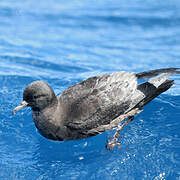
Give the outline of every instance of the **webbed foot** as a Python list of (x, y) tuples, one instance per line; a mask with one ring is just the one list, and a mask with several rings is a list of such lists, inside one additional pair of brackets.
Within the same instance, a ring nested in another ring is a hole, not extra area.
[(120, 147), (120, 137), (121, 137), (119, 133), (123, 128), (124, 126), (128, 124), (128, 123), (134, 119), (134, 116), (132, 116), (128, 118), (128, 120), (117, 129), (113, 137), (114, 138), (109, 139), (106, 145), (106, 149), (112, 151), (116, 145), (119, 149)]

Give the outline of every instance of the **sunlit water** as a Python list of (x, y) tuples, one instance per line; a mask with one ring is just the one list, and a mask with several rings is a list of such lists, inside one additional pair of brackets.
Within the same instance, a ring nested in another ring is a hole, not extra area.
[(83, 179), (130, 179), (180, 179), (180, 76), (176, 75), (171, 76), (175, 81), (175, 85), (169, 90), (145, 107), (143, 112), (134, 119), (121, 133), (121, 148), (110, 152), (105, 149), (105, 144), (108, 138), (112, 137), (114, 131), (109, 131), (95, 137), (76, 141), (62, 142), (56, 142), (45, 139), (38, 133), (33, 123), (30, 109), (26, 109), (12, 116), (12, 109), (19, 104), (22, 99), (23, 90), (30, 82), (40, 79), (46, 80), (58, 94), (68, 87), (90, 76), (122, 70), (138, 72), (146, 70), (164, 67), (180, 67), (180, 4), (178, 0), (171, 1), (149, 0), (145, 1), (137, 0), (122, 1), (98, 0), (59, 1), (51, 0), (26, 1), (18, 0), (0, 0), (0, 7), (0, 179), (25, 180), (38, 179), (36, 180)]

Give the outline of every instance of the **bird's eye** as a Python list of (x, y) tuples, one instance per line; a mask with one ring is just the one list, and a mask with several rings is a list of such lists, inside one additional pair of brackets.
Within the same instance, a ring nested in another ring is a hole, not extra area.
[(37, 99), (39, 97), (35, 95), (34, 94), (33, 99)]
[(34, 95), (33, 98), (36, 99), (41, 97), (45, 97), (47, 95)]
[(42, 96), (40, 95), (34, 95), (33, 98), (36, 99)]

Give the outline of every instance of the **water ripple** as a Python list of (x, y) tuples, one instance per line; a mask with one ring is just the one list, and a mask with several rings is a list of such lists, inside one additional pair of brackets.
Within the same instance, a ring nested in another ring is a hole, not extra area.
[(143, 112), (136, 117), (121, 133), (121, 148), (110, 152), (105, 149), (106, 140), (112, 137), (115, 129), (94, 137), (77, 141), (61, 142), (54, 142), (43, 138), (37, 131), (32, 120), (30, 108), (22, 111), (12, 117), (12, 109), (22, 101), (23, 89), (32, 81), (42, 79), (48, 82), (54, 90), (57, 95), (68, 87), (88, 77), (100, 74), (109, 73), (122, 70), (138, 72), (156, 68), (180, 67), (180, 34), (179, 30), (180, 24), (180, 6), (177, 0), (164, 2), (155, 0), (129, 0), (115, 1), (104, 0), (70, 1), (62, 0), (58, 1), (54, 0), (25, 1), (19, 0), (8, 0), (0, 2), (0, 27), (1, 31), (0, 38), (0, 154), (1, 158), (0, 162), (1, 168), (0, 179), (109, 179), (178, 179), (180, 176), (179, 172), (180, 162), (179, 154), (180, 148), (179, 124), (180, 94), (180, 82), (179, 75), (174, 75), (170, 78), (175, 80), (174, 86), (145, 107)]

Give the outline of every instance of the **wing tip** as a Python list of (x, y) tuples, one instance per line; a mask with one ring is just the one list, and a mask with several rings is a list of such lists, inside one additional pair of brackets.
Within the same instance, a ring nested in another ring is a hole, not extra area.
[(176, 74), (180, 74), (180, 71), (177, 70), (180, 70), (180, 68), (160, 68), (162, 69), (157, 69), (148, 71), (140, 72), (142, 73), (137, 73), (136, 76), (138, 79), (145, 79), (153, 77), (158, 75), (162, 73), (169, 73)]

